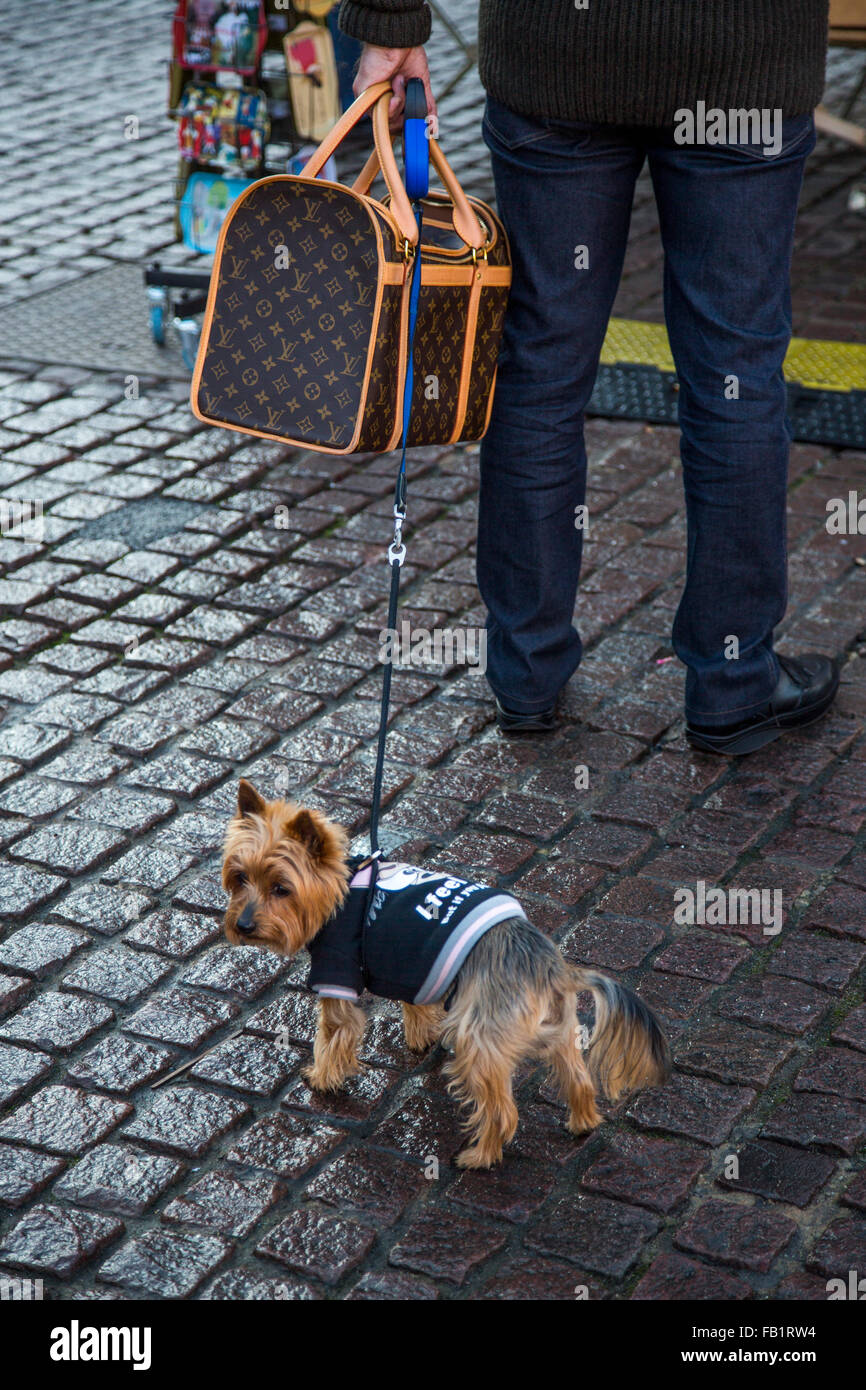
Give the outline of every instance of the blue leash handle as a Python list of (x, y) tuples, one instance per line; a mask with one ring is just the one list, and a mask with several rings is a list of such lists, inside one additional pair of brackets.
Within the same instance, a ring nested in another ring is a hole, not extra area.
[(429, 148), (426, 125), (427, 109), (423, 83), (414, 77), (407, 82), (405, 98), (403, 135), (404, 143), (405, 187), (409, 198), (413, 200), (425, 197), (429, 190)]

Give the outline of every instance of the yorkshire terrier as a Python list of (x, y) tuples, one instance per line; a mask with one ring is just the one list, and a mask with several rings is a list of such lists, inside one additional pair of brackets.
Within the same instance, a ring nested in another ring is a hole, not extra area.
[[(454, 1054), (445, 1065), (451, 1091), (468, 1107), (469, 1144), (455, 1160), (462, 1168), (486, 1168), (500, 1159), (519, 1122), (511, 1082), (522, 1059), (536, 1056), (548, 1065), (568, 1108), (568, 1129), (578, 1135), (602, 1122), (596, 1106), (596, 1089), (612, 1100), (628, 1091), (665, 1082), (671, 1069), (670, 1047), (654, 1014), (629, 988), (604, 975), (569, 964), (545, 935), (528, 921), (515, 897), (445, 874), (382, 862), (371, 891), (371, 860), (349, 860), (346, 831), (315, 810), (280, 800), (267, 801), (243, 779), (225, 843), (223, 883), (230, 896), (224, 928), (231, 943), (265, 947), (290, 957), (307, 947), (313, 962), (307, 984), (319, 993), (319, 1023), (306, 1079), (316, 1091), (334, 1091), (363, 1067), (357, 1054), (367, 1019), (357, 1001), (363, 990), (402, 1002), (405, 1043), (419, 1053), (438, 1040)], [(596, 1026), (584, 1054), (576, 1001), (582, 990), (593, 994)]]

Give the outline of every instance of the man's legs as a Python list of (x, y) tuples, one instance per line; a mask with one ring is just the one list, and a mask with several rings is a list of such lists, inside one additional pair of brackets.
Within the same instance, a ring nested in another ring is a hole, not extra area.
[(771, 639), (786, 606), (786, 491), (789, 441), (782, 364), (791, 332), (789, 270), (795, 218), (805, 159), (814, 144), (811, 116), (785, 121), (781, 152), (769, 158), (750, 147), (678, 147), (665, 138), (648, 151), (665, 249), (665, 313), (680, 386), (679, 407), (688, 528), (687, 582), (673, 627), (674, 648), (687, 667), (686, 712), (690, 724), (709, 728), (736, 724), (766, 705), (781, 675)]
[(527, 118), (489, 99), (483, 129), (492, 159), (498, 205), (512, 248), (513, 274), (490, 427), (482, 443), (477, 583), (488, 610), (488, 680), (506, 709), (531, 715), (549, 708), (581, 659), (581, 644), (572, 620), (581, 560), (581, 531), (576, 528), (576, 508), (584, 504), (586, 471), (582, 413), (592, 391), (601, 348), (622, 268), (635, 183), (644, 155), (626, 137), (608, 128)]

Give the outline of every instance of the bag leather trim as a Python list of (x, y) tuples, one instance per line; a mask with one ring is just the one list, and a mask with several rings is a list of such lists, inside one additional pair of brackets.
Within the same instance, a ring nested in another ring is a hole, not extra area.
[(456, 443), (460, 438), (465, 422), (472, 372), (479, 305), (483, 286), (482, 273), (480, 267), (475, 272), (470, 290), (463, 355), (461, 362), (461, 370), (455, 426), (449, 439), (449, 444)]

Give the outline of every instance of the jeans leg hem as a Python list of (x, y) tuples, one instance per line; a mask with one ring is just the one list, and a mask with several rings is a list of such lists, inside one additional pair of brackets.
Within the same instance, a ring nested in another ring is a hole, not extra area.
[(739, 723), (753, 715), (758, 713), (768, 705), (779, 679), (779, 665), (774, 653), (767, 653), (772, 671), (772, 684), (766, 696), (748, 705), (725, 711), (705, 711), (698, 713), (686, 706), (685, 711), (686, 722), (690, 725), (696, 725), (703, 728), (722, 728)]

